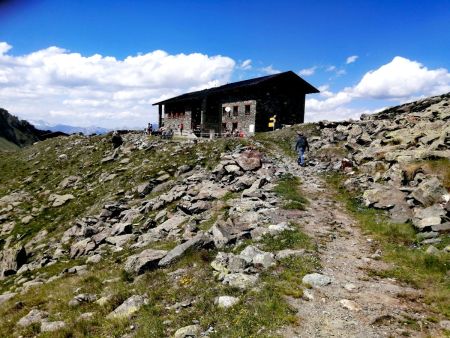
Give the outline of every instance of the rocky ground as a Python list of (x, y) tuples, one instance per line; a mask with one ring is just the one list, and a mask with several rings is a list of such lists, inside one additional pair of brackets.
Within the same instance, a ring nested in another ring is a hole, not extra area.
[[(386, 269), (386, 263), (380, 260), (381, 252), (370, 236), (364, 236), (355, 221), (329, 191), (326, 182), (318, 177), (313, 167), (298, 169), (294, 163), (289, 170), (300, 173), (303, 182), (302, 189), (309, 196), (314, 196), (307, 210), (301, 214), (301, 223), (305, 232), (319, 243), (319, 256), (323, 266), (319, 273), (306, 282), (313, 286), (300, 299), (290, 298), (289, 303), (296, 309), (302, 324), (295, 328), (290, 328), (283, 332), (283, 336), (302, 337), (350, 337), (439, 336), (439, 329), (427, 322), (427, 309), (419, 302), (420, 290), (403, 285), (393, 278), (380, 278), (371, 276), (368, 271)], [(406, 325), (412, 318), (423, 326), (418, 332)]]
[[(189, 141), (183, 140), (165, 141), (137, 133), (124, 134), (124, 145), (113, 150), (107, 136), (75, 136), (41, 142), (18, 153), (2, 155), (0, 199), (0, 291), (1, 336), (8, 336), (191, 337), (198, 336), (221, 337), (324, 337), (443, 336), (449, 328), (448, 251), (450, 174), (449, 170), (450, 122), (449, 95), (444, 95), (396, 108), (353, 122), (330, 122), (292, 127), (258, 136), (253, 140)], [(311, 142), (311, 155), (306, 168), (299, 168), (290, 156), (297, 129), (307, 134)]]

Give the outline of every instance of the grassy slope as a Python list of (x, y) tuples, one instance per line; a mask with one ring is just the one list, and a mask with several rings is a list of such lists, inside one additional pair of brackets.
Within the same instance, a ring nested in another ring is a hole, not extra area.
[[(314, 246), (295, 224), (295, 230), (286, 232), (277, 237), (265, 236), (262, 242), (262, 250), (276, 250), (288, 248), (305, 248), (312, 254), (283, 260), (275, 269), (262, 273), (260, 289), (243, 292), (224, 286), (215, 280), (210, 264), (217, 251), (192, 252), (174, 265), (166, 269), (149, 272), (135, 279), (122, 271), (128, 252), (122, 252), (106, 255), (103, 261), (85, 275), (66, 275), (50, 283), (35, 287), (3, 304), (0, 310), (0, 337), (11, 337), (14, 333), (29, 337), (36, 335), (40, 330), (36, 325), (22, 330), (15, 326), (16, 322), (33, 308), (45, 310), (51, 314), (50, 320), (64, 320), (69, 327), (57, 333), (41, 334), (42, 337), (94, 337), (119, 336), (130, 331), (130, 323), (134, 324), (138, 336), (162, 337), (172, 333), (179, 327), (192, 324), (192, 320), (198, 320), (204, 329), (213, 326), (215, 330), (210, 337), (273, 337), (278, 327), (296, 322), (296, 317), (285, 301), (284, 294), (299, 298), (302, 293), (301, 277), (318, 266), (314, 253)], [(119, 190), (127, 191), (145, 180), (156, 176), (161, 169), (172, 173), (180, 164), (199, 164), (209, 167), (213, 167), (222, 152), (234, 148), (239, 141), (225, 140), (203, 143), (175, 153), (176, 143), (167, 143), (165, 152), (160, 148), (152, 150), (137, 150), (129, 155), (130, 163), (125, 171), (117, 171), (118, 163), (100, 164), (100, 160), (111, 146), (105, 137), (96, 137), (89, 139), (74, 136), (69, 139), (51, 139), (21, 150), (16, 154), (8, 154), (0, 159), (0, 197), (19, 189), (28, 192), (33, 198), (17, 207), (16, 226), (13, 231), (15, 240), (20, 234), (23, 242), (29, 241), (41, 228), (50, 231), (45, 240), (50, 241), (70, 226), (75, 219), (90, 215), (96, 215), (105, 201), (119, 198), (113, 194)], [(21, 216), (47, 202), (46, 190), (57, 191), (58, 184), (69, 175), (82, 176), (84, 188), (66, 191), (74, 194), (76, 199), (61, 207), (34, 211), (34, 218), (27, 226), (20, 224)], [(132, 320), (105, 320), (105, 315), (132, 294), (148, 294), (150, 301)], [(85, 304), (74, 308), (67, 305), (76, 293), (112, 294), (112, 300), (104, 307), (94, 304)], [(50, 277), (69, 267), (83, 264), (83, 259), (62, 261), (24, 275), (28, 277)], [(281, 197), (287, 198), (286, 203), (295, 200), (305, 203), (299, 192), (299, 181), (291, 182), (295, 192), (290, 192), (283, 180), (277, 188)], [(221, 310), (212, 304), (218, 295), (236, 295), (242, 301), (231, 309)], [(187, 299), (196, 300), (191, 306), (177, 313), (166, 307)], [(117, 179), (99, 184), (98, 180), (102, 173), (117, 173)], [(9, 290), (15, 276), (0, 282), (0, 292)], [(169, 278), (167, 272), (175, 271), (180, 268), (187, 269), (180, 278)], [(95, 313), (92, 319), (85, 321), (78, 321), (79, 314), (91, 311)], [(211, 226), (218, 214), (213, 214), (210, 220), (199, 225), (203, 228)], [(154, 247), (170, 249), (175, 243), (157, 243)], [(68, 154), (68, 161), (58, 161), (59, 154)], [(116, 280), (105, 284), (104, 280)], [(232, 194), (223, 199), (233, 198)]]
[(0, 152), (3, 151), (14, 151), (20, 149), (20, 147), (13, 143), (9, 141), (2, 137), (0, 137)]

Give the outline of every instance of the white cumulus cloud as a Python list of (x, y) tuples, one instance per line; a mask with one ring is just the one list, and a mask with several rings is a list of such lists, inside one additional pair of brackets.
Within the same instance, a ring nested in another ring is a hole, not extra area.
[(246, 59), (248, 60), (245, 60), (241, 63), (240, 68), (244, 70), (248, 70), (252, 68), (252, 60), (250, 59)]
[(225, 56), (210, 56), (198, 53), (172, 55), (160, 50), (134, 56), (129, 56), (122, 60), (97, 54), (90, 56), (86, 56), (57, 47), (51, 47), (21, 56), (12, 56), (7, 53), (12, 47), (5, 42), (0, 42), (0, 106), (25, 119), (81, 125), (99, 125), (107, 127), (131, 126), (143, 126), (149, 121), (156, 122), (156, 109), (151, 104), (160, 100), (189, 91), (228, 83), (235, 66), (235, 60)]
[(317, 68), (318, 67), (314, 66), (312, 67), (303, 69), (299, 71), (299, 75), (302, 76), (310, 76), (314, 74)]
[(261, 68), (261, 72), (262, 71), (267, 74), (269, 75), (278, 74), (276, 73), (281, 73), (281, 71), (277, 69), (273, 68), (272, 64), (271, 66), (270, 64), (269, 66)]
[(358, 117), (361, 113), (369, 113), (375, 111), (362, 108), (358, 109), (353, 107), (350, 109), (349, 104), (355, 101), (359, 101), (361, 103), (370, 101), (380, 102), (380, 106), (377, 110), (386, 104), (385, 100), (390, 100), (393, 105), (422, 97), (442, 94), (450, 91), (450, 74), (447, 69), (442, 68), (434, 69), (429, 69), (419, 62), (410, 60), (404, 57), (396, 56), (388, 63), (375, 70), (368, 71), (357, 84), (335, 93), (330, 90), (328, 85), (321, 86), (321, 93), (315, 98), (306, 99), (306, 120), (313, 121), (326, 119), (334, 120)]
[(350, 64), (356, 62), (356, 60), (360, 57), (356, 55), (352, 55), (352, 56), (347, 57), (346, 62), (346, 64)]
[(361, 97), (365, 97), (387, 99), (402, 99), (415, 96), (432, 95), (439, 94), (450, 90), (450, 75), (447, 69), (442, 68), (431, 70), (420, 63), (416, 61), (412, 61), (404, 57), (396, 56), (391, 62), (365, 74), (361, 80), (354, 88), (354, 95)]

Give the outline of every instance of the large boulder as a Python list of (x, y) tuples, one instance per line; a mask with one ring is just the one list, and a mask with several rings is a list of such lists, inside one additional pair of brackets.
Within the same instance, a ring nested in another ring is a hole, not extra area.
[(406, 222), (412, 218), (412, 212), (409, 206), (406, 201), (406, 193), (393, 186), (389, 186), (377, 185), (372, 189), (366, 190), (363, 194), (363, 199), (366, 206), (380, 209), (389, 210), (390, 217), (392, 222), (402, 223)]
[(200, 231), (196, 236), (189, 240), (177, 246), (166, 254), (159, 262), (158, 265), (162, 267), (169, 265), (181, 257), (186, 252), (191, 249), (197, 248), (207, 247), (211, 245), (212, 241), (211, 237), (204, 233)]
[(24, 246), (17, 246), (12, 248), (6, 249), (0, 252), (0, 278), (3, 278), (15, 274), (20, 268), (23, 265), (27, 262), (27, 254)]
[(130, 272), (128, 273), (142, 274), (146, 271), (154, 269), (158, 267), (159, 262), (168, 252), (164, 250), (159, 250), (147, 249), (138, 254), (130, 256), (127, 260), (124, 267), (125, 271)]
[(426, 180), (422, 181), (419, 185), (411, 194), (412, 197), (419, 202), (424, 206), (429, 206), (435, 203), (441, 202), (442, 198), (447, 192), (440, 181), (437, 177), (433, 177)]
[(238, 157), (236, 161), (239, 166), (245, 171), (251, 171), (259, 169), (262, 165), (262, 160), (261, 162), (262, 154), (259, 152), (254, 150), (250, 150), (244, 152)]

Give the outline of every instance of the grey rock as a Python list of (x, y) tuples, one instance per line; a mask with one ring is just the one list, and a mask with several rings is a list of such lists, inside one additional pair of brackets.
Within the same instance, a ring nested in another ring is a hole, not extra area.
[(213, 237), (214, 245), (215, 243), (216, 248), (222, 248), (231, 242), (236, 239), (236, 234), (232, 233), (232, 229), (229, 227), (227, 227), (226, 223), (222, 222), (217, 222), (217, 223), (213, 225), (210, 231)]
[(289, 231), (293, 230), (291, 226), (286, 222), (281, 222), (281, 223), (269, 225), (268, 230), (271, 235), (276, 235), (280, 233), (285, 231)]
[(148, 182), (147, 182), (142, 184), (141, 184), (136, 188), (136, 192), (138, 193), (140, 197), (144, 197), (149, 194), (152, 190), (154, 185)]
[(86, 263), (89, 264), (96, 264), (100, 262), (102, 258), (101, 254), (94, 254), (94, 255), (87, 258)]
[(257, 275), (250, 275), (242, 273), (230, 273), (225, 276), (222, 282), (224, 284), (243, 290), (253, 286), (257, 283), (259, 276)]
[(129, 318), (140, 309), (143, 305), (147, 304), (148, 301), (146, 297), (139, 295), (133, 295), (126, 300), (119, 306), (115, 310), (108, 314), (106, 318), (108, 319), (125, 318)]
[(396, 204), (405, 203), (405, 199), (406, 195), (401, 191), (393, 187), (378, 186), (377, 188), (366, 190), (363, 194), (364, 203), (367, 207), (372, 206), (379, 209), (389, 209), (395, 206)]
[(117, 236), (121, 235), (128, 234), (132, 233), (132, 224), (130, 223), (118, 223), (114, 225), (110, 234), (110, 236)]
[(439, 326), (443, 329), (449, 331), (450, 331), (450, 320), (443, 320), (439, 322)]
[(257, 151), (246, 151), (243, 153), (238, 157), (236, 161), (239, 166), (245, 171), (251, 171), (259, 169), (262, 165), (261, 159), (262, 155), (262, 154)]
[(431, 217), (443, 217), (446, 213), (444, 209), (439, 204), (435, 204), (426, 208), (416, 208), (414, 211), (414, 217), (420, 219), (425, 219)]
[(426, 252), (427, 254), (434, 255), (439, 255), (440, 253), (439, 249), (438, 249), (432, 245), (431, 245), (427, 248)]
[(134, 236), (133, 234), (123, 234), (125, 235), (114, 236), (108, 237), (104, 240), (108, 243), (114, 245), (118, 247), (122, 247), (124, 246), (132, 240)]
[(433, 204), (441, 201), (443, 194), (444, 196), (447, 192), (438, 178), (433, 177), (420, 183), (419, 185), (411, 194), (412, 197), (423, 205), (425, 206), (429, 206)]
[(167, 220), (167, 216), (168, 214), (166, 209), (163, 209), (155, 216), (154, 221), (158, 223), (165, 222), (163, 221)]
[(432, 231), (428, 232), (423, 232), (418, 234), (417, 237), (420, 239), (426, 239), (435, 238), (439, 236), (439, 233), (437, 232)]
[(54, 332), (63, 329), (67, 326), (65, 322), (63, 321), (56, 321), (52, 322), (45, 321), (41, 322), (41, 332)]
[(159, 250), (147, 249), (136, 255), (129, 256), (126, 262), (124, 268), (128, 273), (142, 274), (146, 271), (154, 269), (158, 267), (159, 262), (168, 252), (164, 250)]
[(239, 302), (239, 298), (230, 296), (220, 296), (215, 298), (214, 303), (216, 305), (220, 308), (229, 308), (233, 306)]
[(432, 230), (439, 233), (445, 233), (450, 232), (450, 222), (440, 223), (442, 224), (433, 225), (431, 226)]
[(174, 335), (174, 338), (196, 338), (200, 337), (202, 330), (200, 326), (198, 325), (190, 325), (181, 328), (176, 331)]
[(14, 274), (19, 270), (21, 266), (27, 262), (27, 253), (24, 246), (18, 245), (11, 248), (0, 251), (0, 279)]
[(170, 179), (170, 175), (168, 174), (164, 174), (160, 176), (155, 179), (156, 182), (158, 183), (162, 183)]
[(229, 271), (233, 273), (236, 272), (243, 272), (244, 269), (248, 266), (248, 262), (241, 257), (233, 254), (229, 254), (227, 262), (226, 267)]
[(285, 250), (278, 251), (275, 256), (276, 260), (281, 260), (290, 257), (297, 257), (302, 256), (305, 254), (305, 250), (303, 249), (294, 250), (292, 249), (283, 249)]
[(83, 303), (89, 303), (93, 302), (97, 300), (97, 296), (94, 294), (77, 294), (73, 299), (69, 301), (68, 305), (72, 307), (78, 306), (79, 305)]
[(169, 265), (178, 259), (188, 250), (195, 248), (208, 247), (212, 242), (211, 237), (202, 232), (200, 232), (193, 238), (177, 246), (166, 254), (163, 258), (159, 261), (158, 266), (164, 267)]
[(230, 165), (225, 165), (224, 168), (227, 173), (235, 174), (239, 172), (240, 172), (241, 168), (237, 165), (233, 164), (228, 164)]
[(63, 272), (63, 273), (72, 274), (83, 274), (87, 272), (87, 265), (83, 265), (79, 266), (76, 266), (69, 268), (64, 269)]
[(313, 274), (308, 274), (303, 277), (302, 282), (306, 284), (308, 284), (314, 287), (320, 287), (325, 286), (331, 283), (332, 282), (331, 278), (325, 275), (317, 273), (311, 273)]
[(177, 171), (178, 175), (183, 174), (190, 171), (191, 170), (191, 166), (189, 165), (182, 165), (178, 167)]
[(153, 229), (151, 229), (151, 233), (164, 235), (178, 228), (189, 219), (185, 216), (179, 215), (175, 215), (177, 216), (170, 217), (169, 219)]
[(79, 257), (88, 253), (92, 251), (96, 248), (96, 244), (91, 238), (87, 238), (73, 244), (71, 247), (70, 252), (70, 257), (73, 259)]
[(8, 293), (1, 294), (0, 297), (0, 305), (4, 303), (15, 296), (18, 293), (10, 292), (6, 292)]
[(48, 313), (37, 309), (32, 309), (27, 315), (23, 317), (18, 321), (17, 325), (23, 327), (27, 327), (35, 323), (37, 323), (41, 322), (46, 318), (48, 317)]
[(70, 188), (74, 186), (80, 181), (81, 181), (81, 177), (79, 176), (68, 176), (61, 181), (58, 187), (61, 189), (65, 189)]
[(421, 230), (426, 228), (438, 225), (441, 223), (441, 218), (438, 216), (434, 216), (436, 217), (430, 217), (422, 219), (416, 222), (414, 222), (414, 224), (417, 228)]
[(72, 194), (59, 195), (57, 194), (51, 194), (48, 199), (48, 201), (52, 203), (52, 207), (56, 207), (61, 206), (65, 204), (69, 201), (75, 198)]
[(442, 242), (442, 239), (438, 237), (439, 238), (424, 239), (426, 240), (421, 241), (421, 244), (425, 245), (426, 244), (436, 244)]
[(248, 263), (253, 265), (257, 267), (261, 267), (265, 269), (275, 265), (274, 255), (271, 253), (262, 251), (257, 248), (253, 246), (248, 246), (238, 255)]

